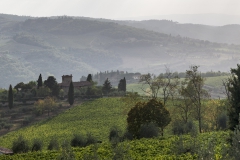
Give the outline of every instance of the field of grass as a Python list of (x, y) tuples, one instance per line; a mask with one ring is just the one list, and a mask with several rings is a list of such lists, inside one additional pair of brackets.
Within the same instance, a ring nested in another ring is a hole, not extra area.
[(49, 142), (51, 137), (56, 135), (60, 141), (66, 139), (68, 140), (72, 138), (73, 134), (80, 133), (84, 134), (89, 132), (100, 141), (107, 141), (110, 128), (113, 126), (117, 126), (123, 130), (126, 125), (126, 114), (123, 113), (124, 109), (124, 103), (118, 98), (103, 98), (84, 103), (81, 105), (72, 108), (55, 117), (38, 123), (28, 127), (22, 128), (16, 131), (11, 132), (5, 135), (0, 137), (0, 146), (11, 148), (13, 139), (14, 141), (19, 135), (23, 135), (25, 137), (29, 140), (33, 140), (35, 138), (39, 138), (43, 140), (45, 145)]
[[(216, 77), (207, 77), (205, 83), (207, 85), (215, 89), (221, 89), (222, 85), (222, 80), (224, 80), (228, 78), (230, 76), (218, 76)], [(142, 88), (142, 84), (137, 83), (133, 83), (131, 84), (127, 84), (127, 91), (130, 92), (137, 92), (141, 95), (144, 96), (149, 95), (145, 92), (143, 91), (149, 90), (149, 88), (146, 84), (143, 88), (143, 90), (140, 88)], [(183, 80), (183, 78), (179, 79), (182, 80)]]

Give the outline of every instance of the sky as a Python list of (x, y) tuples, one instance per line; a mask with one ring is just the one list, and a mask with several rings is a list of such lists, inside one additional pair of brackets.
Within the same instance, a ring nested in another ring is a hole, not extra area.
[(38, 17), (59, 16), (63, 15), (72, 16), (78, 16), (98, 18), (117, 19), (132, 19), (141, 17), (156, 16), (160, 15), (183, 14), (198, 14), (211, 13), (233, 15), (240, 15), (240, 0), (0, 0), (0, 13), (8, 14), (21, 15), (31, 16)]

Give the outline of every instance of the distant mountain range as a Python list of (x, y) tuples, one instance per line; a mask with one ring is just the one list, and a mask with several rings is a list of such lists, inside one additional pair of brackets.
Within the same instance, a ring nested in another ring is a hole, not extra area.
[(240, 24), (240, 16), (238, 15), (217, 14), (212, 13), (207, 13), (203, 14), (178, 14), (160, 15), (151, 16), (137, 17), (133, 17), (123, 18), (123, 20), (127, 20), (125, 19), (132, 20), (136, 20), (140, 21), (145, 20), (170, 20), (181, 23), (186, 23), (197, 24), (215, 26), (220, 26), (232, 24)]
[[(221, 28), (208, 26), (188, 24), (180, 24), (166, 20), (160, 21), (115, 21), (103, 19), (96, 19), (80, 17), (55, 17), (45, 18), (25, 17), (0, 14), (0, 71), (1, 75), (0, 82), (0, 87), (6, 88), (10, 84), (15, 84), (22, 81), (25, 82), (37, 79), (41, 72), (44, 80), (50, 75), (54, 75), (60, 82), (62, 74), (73, 74), (73, 81), (79, 80), (82, 75), (108, 70), (126, 70), (130, 72), (153, 72), (157, 74), (164, 72), (166, 64), (172, 71), (184, 71), (192, 64), (200, 65), (202, 71), (216, 70), (225, 71), (229, 71), (231, 67), (235, 67), (240, 56), (240, 47), (238, 41), (239, 25), (234, 25), (224, 26)], [(223, 32), (225, 36), (219, 34)]]

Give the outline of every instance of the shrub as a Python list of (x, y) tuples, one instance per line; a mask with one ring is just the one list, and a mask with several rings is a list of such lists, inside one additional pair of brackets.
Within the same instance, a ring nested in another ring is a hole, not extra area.
[(59, 148), (59, 144), (57, 139), (56, 136), (53, 136), (51, 139), (47, 148), (49, 149), (47, 150), (55, 150), (53, 149), (58, 150)]
[(195, 134), (193, 135), (197, 134), (197, 129), (194, 123), (192, 122), (194, 121), (189, 121), (186, 123), (179, 121), (174, 121), (172, 125), (172, 130), (173, 134), (178, 135), (180, 135), (188, 133)]
[(131, 133), (127, 130), (123, 135), (122, 139), (123, 141), (126, 140), (133, 140), (133, 134)]
[(41, 151), (43, 146), (43, 141), (40, 139), (34, 139), (33, 142), (32, 147), (32, 151)]
[(217, 122), (218, 129), (223, 130), (227, 128), (227, 115), (226, 114), (222, 114), (218, 117)]
[(159, 133), (159, 130), (156, 124), (152, 123), (148, 123), (150, 124), (143, 124), (140, 128), (139, 134), (139, 138), (148, 138), (157, 137)]
[(121, 136), (121, 134), (120, 136), (121, 132), (118, 127), (115, 126), (110, 129), (109, 137), (109, 141), (112, 141), (113, 139), (116, 140), (116, 139), (120, 140)]
[(25, 153), (29, 151), (29, 145), (27, 140), (25, 139), (24, 138), (21, 134), (14, 142), (13, 140), (12, 149), (14, 153)]
[(61, 146), (62, 148), (61, 153), (58, 158), (58, 159), (63, 160), (75, 160), (75, 156), (69, 143), (67, 142), (69, 141), (64, 140)]
[(74, 136), (72, 140), (71, 141), (71, 146), (76, 147), (84, 147), (86, 143), (86, 139), (83, 135), (79, 134), (74, 134)]
[(95, 144), (97, 141), (95, 137), (92, 137), (94, 136), (90, 133), (87, 133), (86, 144), (86, 146), (93, 144)]

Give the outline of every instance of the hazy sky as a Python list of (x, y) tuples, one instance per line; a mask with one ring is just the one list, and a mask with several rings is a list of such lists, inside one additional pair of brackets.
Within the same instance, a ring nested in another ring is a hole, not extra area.
[(99, 18), (119, 19), (131, 17), (154, 16), (160, 15), (175, 14), (190, 14), (209, 13), (213, 13), (233, 15), (240, 15), (240, 0), (0, 0), (0, 11), (1, 13), (21, 15), (36, 16), (53, 16), (60, 15), (79, 16)]

